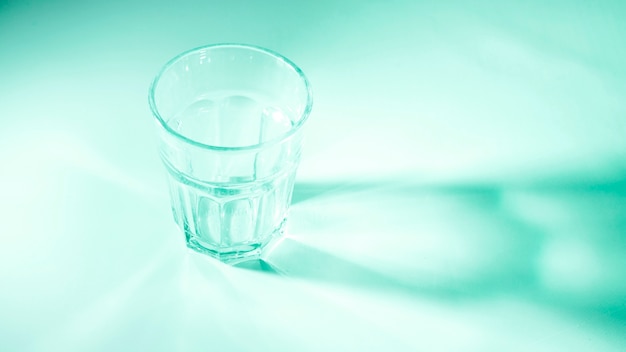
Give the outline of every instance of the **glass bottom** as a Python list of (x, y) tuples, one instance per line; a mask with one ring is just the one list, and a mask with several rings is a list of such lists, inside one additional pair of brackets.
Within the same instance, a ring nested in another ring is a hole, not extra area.
[(186, 243), (189, 248), (227, 263), (231, 263), (258, 257), (263, 249), (272, 239), (281, 235), (291, 199), (296, 168), (291, 168), (273, 178), (260, 181), (224, 183), (215, 183), (201, 182), (191, 179), (184, 175), (170, 170), (172, 176), (169, 181), (173, 217), (186, 238)]
[(264, 236), (257, 237), (257, 241), (250, 242), (233, 245), (226, 247), (217, 246), (206, 243), (193, 234), (186, 228), (185, 233), (186, 243), (187, 247), (199, 253), (207, 255), (228, 264), (235, 264), (250, 260), (254, 260), (259, 258), (265, 246), (273, 240), (283, 235), (283, 229), (286, 218), (275, 231)]

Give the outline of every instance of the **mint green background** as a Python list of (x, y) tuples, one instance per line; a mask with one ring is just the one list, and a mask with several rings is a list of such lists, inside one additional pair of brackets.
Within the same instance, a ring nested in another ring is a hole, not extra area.
[[(28, 1), (0, 0), (0, 351), (208, 350), (213, 351), (624, 351), (626, 339), (626, 2), (511, 2), (362, 1), (102, 1)], [(268, 252), (263, 263), (235, 269), (188, 251), (171, 218), (162, 169), (157, 157), (153, 125), (147, 106), (147, 86), (163, 63), (183, 50), (214, 42), (244, 42), (268, 47), (289, 57), (305, 70), (314, 87), (315, 107), (306, 129), (307, 139), (285, 240)]]

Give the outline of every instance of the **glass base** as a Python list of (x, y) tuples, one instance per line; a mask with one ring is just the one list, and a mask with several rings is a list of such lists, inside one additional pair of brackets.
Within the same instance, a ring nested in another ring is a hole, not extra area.
[(273, 240), (283, 235), (284, 222), (271, 234), (262, 237), (257, 241), (238, 244), (225, 247), (217, 246), (205, 243), (188, 231), (185, 231), (186, 243), (187, 247), (195, 251), (209, 256), (228, 264), (235, 264), (250, 260), (254, 260), (259, 258), (265, 246)]

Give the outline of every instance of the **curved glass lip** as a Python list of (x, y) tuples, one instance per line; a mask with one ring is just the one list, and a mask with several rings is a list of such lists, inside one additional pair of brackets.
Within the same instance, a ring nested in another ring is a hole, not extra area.
[[(152, 114), (166, 131), (173, 136), (191, 145), (205, 149), (219, 151), (241, 151), (258, 149), (282, 142), (290, 137), (297, 132), (308, 119), (313, 105), (311, 86), (308, 79), (300, 68), (293, 62), (284, 56), (272, 50), (259, 46), (249, 44), (237, 43), (217, 43), (197, 47), (187, 50), (170, 59), (160, 70), (152, 82), (149, 89), (149, 103)], [(295, 71), (303, 82), (306, 90), (307, 98), (306, 105), (297, 124), (288, 131), (281, 135), (273, 139), (260, 143), (249, 145), (233, 147), (217, 146), (200, 142), (185, 136), (170, 127), (160, 114), (156, 105), (155, 96), (155, 90), (163, 74), (177, 62), (183, 58), (205, 49), (217, 49), (220, 48), (240, 48), (260, 52), (282, 61)]]

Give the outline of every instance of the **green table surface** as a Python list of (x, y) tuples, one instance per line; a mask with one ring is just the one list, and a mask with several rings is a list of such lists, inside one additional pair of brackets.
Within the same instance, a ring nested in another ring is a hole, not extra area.
[[(0, 0), (0, 351), (626, 351), (626, 3), (622, 1), (237, 1), (36, 1)], [(157, 155), (153, 120), (147, 105), (147, 87), (164, 61), (191, 47), (220, 42), (240, 42), (266, 46), (291, 58), (306, 72), (314, 88), (314, 108), (305, 130), (306, 140), (285, 237), (266, 251), (262, 261), (232, 267), (187, 250), (170, 213), (164, 174)]]

